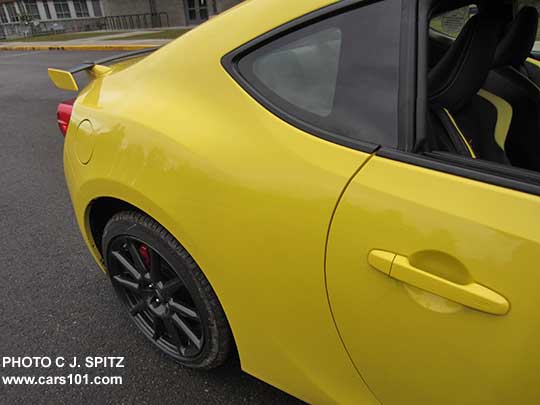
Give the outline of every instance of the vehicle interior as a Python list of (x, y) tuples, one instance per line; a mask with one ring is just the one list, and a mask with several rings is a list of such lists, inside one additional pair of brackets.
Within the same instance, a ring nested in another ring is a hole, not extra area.
[(509, 0), (453, 1), (442, 0), (434, 3), (430, 11), (426, 62), (428, 66), (425, 82), (427, 104), (425, 114), (426, 119), (425, 136), (418, 138), (415, 148), (418, 153), (458, 156), (462, 159), (473, 159), (496, 167), (501, 165), (540, 173), (540, 62), (533, 56), (538, 37), (538, 28), (540, 1)]

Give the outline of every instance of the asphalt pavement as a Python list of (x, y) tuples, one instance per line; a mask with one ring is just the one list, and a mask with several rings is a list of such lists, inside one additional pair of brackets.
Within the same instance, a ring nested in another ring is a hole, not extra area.
[[(62, 164), (63, 139), (56, 125), (56, 105), (74, 94), (55, 89), (47, 77), (47, 67), (66, 67), (105, 56), (104, 52), (0, 52), (0, 357), (35, 356), (66, 359), (102, 356), (125, 357), (124, 368), (97, 367), (80, 371), (93, 376), (122, 376), (122, 385), (5, 385), (0, 379), (0, 404), (83, 403), (244, 404), (291, 404), (299, 402), (282, 392), (240, 371), (238, 361), (233, 360), (223, 368), (209, 372), (193, 371), (183, 368), (159, 353), (136, 329), (116, 298), (105, 275), (100, 272), (84, 246), (75, 221), (64, 180)], [(52, 367), (14, 368), (0, 364), (0, 376), (66, 376), (73, 371)]]

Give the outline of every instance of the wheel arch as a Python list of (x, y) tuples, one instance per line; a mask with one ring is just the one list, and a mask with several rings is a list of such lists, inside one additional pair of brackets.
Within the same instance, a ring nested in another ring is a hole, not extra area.
[[(183, 229), (179, 230), (175, 221), (161, 206), (147, 197), (148, 193), (144, 193), (116, 180), (102, 179), (94, 179), (74, 185), (68, 181), (71, 186), (72, 198), (75, 211), (83, 236), (95, 259), (102, 264), (101, 237), (108, 221), (117, 213), (123, 211), (135, 211), (143, 213), (157, 222), (172, 235), (192, 254), (189, 248), (190, 244), (188, 238)], [(182, 240), (177, 236), (183, 235)]]
[(125, 211), (132, 211), (139, 212), (151, 218), (159, 224), (165, 229), (183, 246), (193, 259), (210, 284), (222, 307), (231, 330), (232, 340), (233, 346), (232, 351), (237, 358), (241, 362), (235, 336), (234, 330), (227, 312), (227, 306), (223, 303), (219, 289), (216, 289), (208, 275), (195, 256), (194, 258), (188, 247), (184, 245), (182, 240), (175, 235), (166, 225), (149, 213), (135, 205), (120, 198), (108, 196), (102, 196), (94, 199), (89, 203), (86, 212), (87, 224), (89, 237), (94, 245), (97, 253), (99, 253), (99, 259), (103, 262), (103, 256), (101, 240), (106, 226), (110, 219), (118, 213)]
[(101, 241), (105, 227), (111, 218), (118, 213), (124, 211), (135, 211), (143, 213), (151, 217), (147, 213), (127, 202), (114, 197), (101, 197), (92, 201), (88, 206), (87, 213), (89, 232), (93, 242), (98, 252), (103, 256)]

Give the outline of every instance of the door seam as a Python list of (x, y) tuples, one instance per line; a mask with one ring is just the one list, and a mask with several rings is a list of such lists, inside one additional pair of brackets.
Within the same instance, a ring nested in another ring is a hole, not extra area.
[(352, 365), (367, 388), (379, 404), (383, 404), (373, 391), (353, 360), (351, 355), (345, 344), (344, 340), (337, 324), (333, 309), (331, 303), (329, 293), (327, 275), (327, 265), (328, 247), (331, 229), (338, 208), (345, 194), (351, 183), (376, 154), (379, 149), (378, 147), (373, 153), (368, 156), (364, 162), (357, 169), (346, 183), (337, 200), (331, 215), (327, 230), (324, 255), (324, 283), (327, 302), (334, 326), (342, 345)]

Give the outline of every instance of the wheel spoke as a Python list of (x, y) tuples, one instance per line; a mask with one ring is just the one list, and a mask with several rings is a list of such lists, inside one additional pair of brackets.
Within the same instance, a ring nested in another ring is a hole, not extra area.
[(198, 320), (199, 318), (198, 314), (192, 309), (178, 302), (173, 299), (172, 298), (169, 302), (169, 304), (170, 308), (178, 314), (178, 315), (192, 319)]
[(154, 341), (157, 346), (174, 357), (185, 358), (194, 358), (200, 355), (207, 338), (206, 332), (189, 286), (184, 283), (177, 273), (177, 269), (173, 268), (166, 259), (144, 241), (136, 237), (124, 234), (117, 237), (109, 246), (106, 259), (111, 279), (118, 293), (123, 299), (132, 318), (148, 338)]
[(128, 248), (135, 266), (141, 275), (145, 274), (148, 271), (142, 259), (134, 242), (130, 240), (128, 243)]
[(131, 281), (120, 275), (118, 275), (113, 277), (113, 280), (121, 286), (131, 291), (136, 293), (140, 293), (141, 291), (140, 285), (138, 283)]
[(139, 302), (131, 309), (130, 313), (134, 316), (144, 311), (148, 306), (148, 304), (146, 300), (143, 300)]
[(163, 322), (167, 331), (167, 332), (175, 346), (178, 348), (179, 353), (183, 353), (182, 342), (180, 335), (177, 329), (169, 317), (165, 319), (163, 319)]
[(142, 278), (142, 273), (133, 266), (121, 253), (117, 251), (113, 251), (112, 254), (118, 261), (130, 274), (136, 281), (140, 281)]
[(156, 341), (160, 339), (163, 335), (164, 331), (164, 327), (162, 319), (158, 317), (154, 317), (154, 327), (153, 340)]
[(164, 296), (169, 297), (173, 294), (179, 289), (183, 286), (183, 284), (179, 279), (175, 279), (167, 282), (161, 287), (161, 291)]
[(202, 345), (202, 343), (200, 339), (196, 336), (186, 323), (183, 322), (178, 315), (174, 314), (171, 318), (172, 320), (175, 324), (190, 341), (199, 349), (201, 349)]
[(150, 278), (154, 284), (159, 282), (161, 277), (160, 273), (161, 259), (159, 255), (155, 252), (152, 250), (150, 250), (150, 259), (151, 257), (149, 273), (150, 273)]

